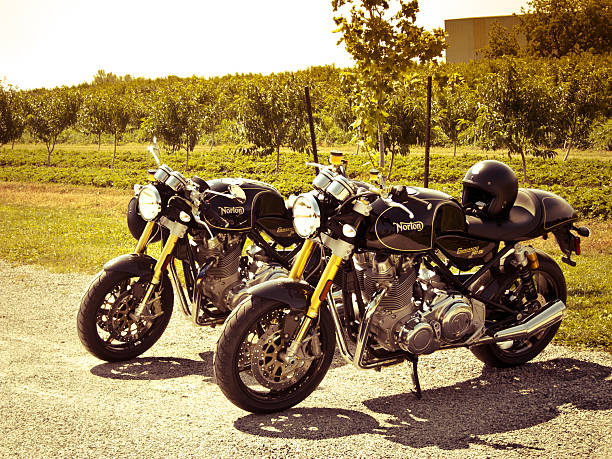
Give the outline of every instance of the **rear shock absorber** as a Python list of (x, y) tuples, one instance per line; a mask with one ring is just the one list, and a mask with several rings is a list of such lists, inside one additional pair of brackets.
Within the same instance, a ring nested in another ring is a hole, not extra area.
[(516, 265), (519, 271), (519, 276), (521, 279), (524, 293), (526, 300), (530, 302), (536, 300), (538, 296), (533, 276), (533, 270), (538, 269), (539, 263), (536, 250), (532, 248), (533, 247), (516, 244), (514, 248), (515, 254)]

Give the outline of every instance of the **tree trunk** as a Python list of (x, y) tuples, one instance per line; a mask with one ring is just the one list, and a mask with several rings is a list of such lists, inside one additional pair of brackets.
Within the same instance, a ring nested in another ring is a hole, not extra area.
[(48, 149), (47, 166), (48, 168), (50, 165), (50, 158), (55, 146), (56, 140), (56, 136), (48, 141), (45, 142), (47, 149)]
[(117, 133), (115, 130), (114, 135), (114, 147), (112, 159), (111, 165), (111, 169), (113, 169), (116, 155), (117, 139)]
[(387, 181), (389, 181), (391, 177), (391, 174), (394, 162), (395, 150), (396, 149), (391, 149), (391, 157), (389, 169), (387, 177)]
[(573, 139), (577, 121), (575, 118), (572, 127), (570, 131), (569, 145), (563, 161), (566, 161), (568, 157), (573, 144)]
[(98, 151), (102, 150), (101, 149), (101, 133), (98, 133)]
[(280, 151), (280, 146), (278, 146), (277, 149), (276, 167), (276, 173), (278, 173), (279, 169)]
[(522, 148), (520, 152), (522, 161), (523, 177), (523, 181), (524, 183), (528, 183), (527, 173), (526, 160), (525, 155), (523, 149), (522, 151)]
[(185, 171), (188, 171), (189, 169), (189, 161), (190, 151), (189, 146), (187, 146), (186, 151), (187, 151), (186, 156), (186, 160)]
[(429, 181), (429, 171), (430, 149), (430, 141), (431, 119), (431, 99), (432, 77), (428, 75), (427, 82), (427, 96), (426, 119), (425, 146), (425, 154), (424, 177), (424, 187), (428, 189)]
[(453, 144), (454, 148), (453, 155), (454, 158), (456, 156), (457, 144), (457, 139), (454, 139)]
[(568, 148), (564, 157), (563, 161), (566, 161), (570, 153), (573, 143), (572, 139), (570, 139)]
[(381, 174), (384, 169), (385, 163), (385, 152), (384, 137), (380, 123), (381, 122), (377, 122), (378, 139), (379, 149), (379, 165), (381, 172)]
[(12, 139), (12, 144), (11, 149), (14, 150), (15, 139)]
[(212, 135), (212, 136), (210, 144), (210, 151), (212, 152), (214, 144), (215, 144), (215, 135), (213, 130)]

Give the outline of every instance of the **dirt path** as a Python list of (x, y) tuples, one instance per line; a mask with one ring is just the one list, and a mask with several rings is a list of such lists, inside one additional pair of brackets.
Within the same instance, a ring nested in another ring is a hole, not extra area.
[(434, 457), (612, 457), (612, 356), (607, 353), (580, 351), (552, 345), (539, 359), (515, 370), (483, 371), (483, 366), (465, 350), (446, 351), (423, 357), (420, 366), (423, 400), (413, 397), (409, 369), (405, 364), (385, 369), (381, 373), (357, 371), (337, 358), (320, 388), (296, 408), (276, 415), (258, 416), (245, 413), (229, 403), (215, 385), (212, 367), (213, 347), (220, 330), (193, 328), (177, 309), (162, 339), (138, 360), (119, 364), (103, 363), (84, 351), (76, 335), (76, 312), (80, 297), (90, 281), (90, 276), (57, 274), (29, 266), (12, 266), (0, 261), (0, 457)]

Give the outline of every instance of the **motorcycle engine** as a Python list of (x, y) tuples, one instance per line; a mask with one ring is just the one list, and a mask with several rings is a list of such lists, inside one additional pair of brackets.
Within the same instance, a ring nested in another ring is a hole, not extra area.
[(206, 272), (206, 278), (201, 287), (203, 293), (217, 309), (224, 311), (234, 309), (247, 295), (245, 290), (259, 283), (278, 277), (287, 277), (287, 272), (282, 266), (271, 262), (262, 249), (252, 244), (247, 250), (245, 256), (241, 256), (244, 243), (244, 236), (221, 233), (212, 239), (198, 238), (193, 239), (198, 264), (202, 266), (212, 260), (213, 264)]
[(196, 237), (192, 241), (194, 245), (196, 260), (201, 267), (212, 260), (212, 265), (206, 272), (206, 278), (201, 286), (202, 292), (219, 310), (228, 310), (227, 295), (238, 285), (242, 285), (242, 279), (240, 266), (242, 247), (244, 240), (242, 236), (223, 233), (221, 233), (214, 238), (210, 239)]
[(371, 330), (379, 345), (389, 351), (403, 350), (416, 355), (431, 353), (445, 345), (457, 344), (481, 332), (484, 327), (485, 305), (455, 292), (451, 292), (435, 273), (423, 269), (417, 274), (414, 261), (410, 256), (373, 254), (366, 253), (355, 256), (355, 263), (361, 288), (366, 300), (369, 300), (376, 291), (386, 286), (387, 290), (372, 320)]

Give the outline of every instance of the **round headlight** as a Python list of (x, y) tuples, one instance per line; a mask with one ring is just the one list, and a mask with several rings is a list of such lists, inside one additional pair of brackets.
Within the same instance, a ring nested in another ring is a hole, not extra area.
[(139, 212), (142, 218), (148, 221), (152, 220), (157, 217), (161, 210), (161, 197), (156, 188), (152, 185), (147, 185), (142, 188), (138, 196), (138, 206)]
[(319, 206), (315, 198), (309, 194), (305, 194), (297, 197), (293, 205), (293, 223), (297, 234), (301, 237), (305, 238), (311, 236), (320, 227), (321, 217)]

